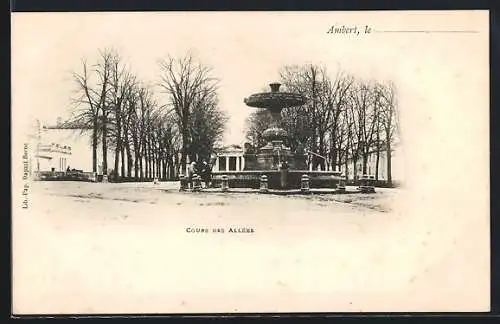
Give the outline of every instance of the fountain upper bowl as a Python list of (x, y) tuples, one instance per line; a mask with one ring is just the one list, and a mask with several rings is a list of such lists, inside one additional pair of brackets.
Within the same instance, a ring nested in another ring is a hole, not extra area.
[(263, 93), (258, 93), (250, 95), (249, 97), (244, 99), (245, 104), (250, 107), (259, 108), (287, 108), (300, 106), (306, 103), (306, 98), (302, 95), (296, 93), (284, 92), (265, 92)]

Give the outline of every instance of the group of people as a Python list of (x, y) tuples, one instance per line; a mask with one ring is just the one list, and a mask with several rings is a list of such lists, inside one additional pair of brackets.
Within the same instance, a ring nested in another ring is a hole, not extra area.
[(200, 163), (193, 162), (189, 165), (187, 174), (188, 176), (188, 186), (189, 188), (193, 188), (194, 175), (199, 175), (201, 178), (205, 188), (207, 188), (211, 187), (212, 173), (212, 166), (204, 160)]

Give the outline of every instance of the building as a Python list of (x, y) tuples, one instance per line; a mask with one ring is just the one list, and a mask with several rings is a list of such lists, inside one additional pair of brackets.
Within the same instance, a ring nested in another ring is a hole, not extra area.
[[(380, 181), (388, 181), (387, 158), (387, 152), (383, 149), (379, 154), (378, 167), (377, 164), (377, 156), (376, 151), (371, 152), (368, 156), (366, 168), (366, 173), (369, 175), (377, 175)], [(403, 164), (401, 158), (401, 149), (400, 145), (394, 145), (391, 155), (391, 177), (393, 182), (402, 182), (404, 178), (403, 168), (402, 170)], [(363, 174), (363, 160), (360, 156), (357, 160), (355, 165), (352, 158), (347, 161), (347, 167), (344, 162), (339, 170), (350, 180), (359, 179)], [(376, 173), (378, 168), (378, 174)]]
[(37, 147), (37, 151), (35, 156), (36, 162), (36, 171), (58, 171), (62, 172), (67, 170), (70, 166), (68, 165), (71, 160), (71, 146), (67, 145), (61, 145), (53, 142), (49, 144), (44, 144), (40, 143)]
[(239, 145), (230, 145), (221, 148), (217, 150), (212, 159), (216, 161), (213, 162), (212, 170), (215, 172), (224, 171), (243, 171), (245, 168), (244, 149)]
[[(42, 172), (47, 171), (65, 171), (69, 168), (83, 171), (84, 172), (92, 172), (92, 156), (91, 135), (90, 130), (62, 127), (60, 121), (55, 125), (44, 125), (37, 119), (33, 124), (30, 136), (31, 158), (30, 164), (31, 166), (30, 170)], [(99, 144), (97, 158), (98, 174), (102, 174), (102, 146)], [(114, 152), (108, 149), (108, 172), (111, 171), (114, 159)]]

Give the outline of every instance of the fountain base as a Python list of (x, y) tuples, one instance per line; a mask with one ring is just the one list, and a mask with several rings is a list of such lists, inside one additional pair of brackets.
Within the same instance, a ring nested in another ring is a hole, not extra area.
[(283, 179), (283, 173), (278, 170), (250, 170), (248, 171), (238, 171), (216, 172), (212, 173), (212, 182), (215, 187), (221, 187), (222, 181), (222, 176), (226, 175), (228, 179), (229, 188), (242, 188), (259, 189), (260, 185), (261, 176), (266, 174), (268, 181), (268, 188), (278, 190), (297, 190), (301, 188), (301, 181), (302, 175), (309, 175), (309, 187), (312, 189), (327, 188), (336, 189), (342, 179), (340, 171), (318, 171), (296, 170), (287, 170), (285, 182)]

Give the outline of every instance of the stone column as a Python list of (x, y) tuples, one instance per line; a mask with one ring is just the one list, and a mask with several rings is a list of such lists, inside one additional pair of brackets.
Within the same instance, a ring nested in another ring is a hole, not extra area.
[(226, 171), (229, 171), (229, 156), (225, 156), (226, 162)]
[(217, 156), (215, 164), (215, 171), (219, 171), (219, 157)]
[(240, 158), (238, 155), (236, 158), (236, 171), (241, 171), (240, 168)]
[(241, 170), (244, 170), (245, 164), (245, 159), (242, 155), (241, 160)]

